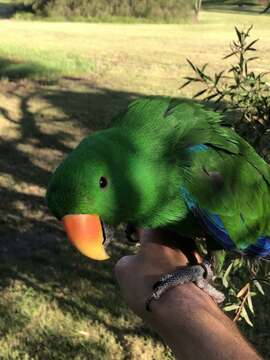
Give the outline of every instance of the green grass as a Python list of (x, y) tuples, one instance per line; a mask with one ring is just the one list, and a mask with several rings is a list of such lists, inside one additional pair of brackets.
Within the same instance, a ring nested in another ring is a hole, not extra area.
[[(128, 321), (133, 316), (126, 309), (114, 284), (110, 278), (111, 264), (101, 265), (96, 265), (78, 258), (64, 246), (60, 245), (58, 250), (62, 255), (55, 253), (56, 247), (49, 251), (45, 247), (32, 253), (31, 259), (25, 259), (25, 261), (13, 261), (1, 265), (1, 273), (3, 281), (8, 283), (8, 289), (1, 290), (0, 310), (1, 318), (0, 327), (1, 337), (0, 344), (1, 359), (86, 359), (90, 358), (101, 359), (124, 359), (126, 350), (123, 344), (129, 341), (134, 344), (138, 336), (138, 348), (143, 341), (143, 337), (149, 337), (149, 331), (142, 329), (139, 321)], [(161, 346), (150, 340), (147, 345), (152, 352), (157, 345), (157, 359), (161, 360), (165, 353)]]
[[(125, 305), (114, 279), (113, 268), (115, 261), (122, 255), (134, 252), (133, 248), (126, 245), (120, 235), (112, 246), (112, 260), (105, 263), (98, 263), (87, 260), (70, 247), (58, 223), (48, 213), (43, 200), (50, 173), (66, 154), (88, 133), (109, 126), (112, 117), (133, 99), (146, 94), (154, 94), (190, 97), (196, 90), (195, 85), (180, 92), (179, 87), (184, 76), (191, 74), (186, 62), (187, 57), (198, 63), (210, 62), (214, 71), (220, 70), (221, 64), (220, 60), (228, 50), (228, 45), (234, 36), (234, 24), (254, 25), (253, 36), (261, 38), (258, 45), (260, 60), (254, 63), (254, 71), (268, 70), (270, 53), (269, 16), (202, 12), (200, 23), (180, 25), (53, 23), (46, 22), (0, 21), (0, 72), (3, 78), (0, 82), (0, 194), (4, 206), (0, 207), (0, 277), (0, 358), (5, 360), (44, 359), (156, 359), (171, 359), (168, 349), (160, 341)], [(254, 329), (244, 328), (245, 333), (267, 359), (270, 350), (269, 336), (270, 314), (268, 290), (266, 298), (257, 299)], [(36, 81), (42, 79), (49, 80), (57, 74), (58, 81), (53, 83)]]
[(23, 47), (17, 44), (3, 46), (0, 50), (0, 73), (2, 77), (6, 77), (11, 79), (22, 78), (34, 79), (38, 80), (42, 79), (51, 80), (55, 80), (65, 76), (78, 76), (92, 73), (95, 69), (95, 65), (93, 61), (77, 54), (66, 52), (49, 51), (44, 49), (34, 49), (29, 46)]
[[(269, 50), (269, 33), (268, 28), (269, 16), (262, 15), (211, 13), (203, 12), (200, 19), (200, 23), (188, 25), (144, 24), (102, 24), (34, 22), (12, 21), (4, 22), (0, 28), (1, 45), (0, 50), (0, 56), (11, 63), (13, 76), (15, 76), (13, 68), (18, 64), (19, 78), (21, 65), (28, 67), (27, 62), (34, 68), (32, 77), (38, 78), (38, 72), (48, 74), (54, 77), (57, 73), (61, 76), (84, 76), (97, 78), (104, 77), (108, 86), (125, 88), (131, 91), (177, 94), (181, 79), (191, 73), (186, 62), (186, 58), (195, 59), (200, 63), (207, 62), (213, 65), (213, 71), (219, 70), (219, 61), (228, 50), (229, 44), (234, 37), (234, 25), (247, 26), (254, 24), (253, 37), (262, 39), (258, 44), (258, 54), (261, 59), (254, 63), (254, 71), (267, 71), (268, 65), (267, 54)], [(5, 68), (1, 75), (10, 75), (9, 70)], [(192, 88), (189, 93), (185, 91), (184, 95), (190, 96)]]

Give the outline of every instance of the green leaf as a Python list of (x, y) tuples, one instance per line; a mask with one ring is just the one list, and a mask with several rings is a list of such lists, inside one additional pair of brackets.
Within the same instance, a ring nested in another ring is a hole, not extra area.
[(245, 307), (243, 307), (241, 312), (241, 316), (246, 322), (246, 323), (252, 327), (253, 327), (253, 323), (252, 323), (246, 310)]
[[(258, 40), (257, 38), (256, 40), (252, 41), (245, 49), (245, 51), (249, 51), (252, 47)], [(256, 51), (256, 50), (254, 47), (253, 49)]]
[(204, 71), (208, 65), (208, 63), (205, 63), (202, 67), (201, 71), (202, 69), (203, 73)]
[(246, 61), (244, 65), (245, 75), (247, 75), (248, 71), (248, 66)]
[(247, 301), (249, 309), (254, 316), (254, 310), (253, 303), (251, 297), (251, 293), (249, 292), (247, 297)]
[(222, 58), (224, 60), (238, 53), (236, 52), (238, 51), (235, 51), (227, 55)]
[(231, 73), (229, 72), (234, 72), (238, 73), (239, 71), (237, 66), (232, 66), (228, 72)]
[(246, 32), (246, 35), (249, 36), (249, 34), (253, 27), (253, 23), (248, 29)]
[(239, 305), (235, 304), (230, 304), (232, 305), (228, 305), (223, 308), (223, 309), (225, 312), (229, 312), (235, 310), (239, 308)]
[(265, 295), (264, 291), (261, 285), (258, 281), (259, 280), (254, 280), (254, 284), (258, 290), (262, 295)]
[(259, 57), (252, 57), (247, 59), (246, 58), (246, 63), (250, 61), (253, 61), (259, 59)]
[(219, 98), (215, 100), (215, 103), (219, 103), (226, 95), (225, 91), (223, 94), (221, 94)]
[(188, 80), (196, 82), (201, 82), (202, 80), (197, 78), (189, 77), (185, 77), (186, 80)]
[(206, 92), (208, 89), (206, 89), (208, 88), (204, 89), (195, 94), (193, 97), (194, 98), (198, 97)]
[(226, 270), (222, 279), (222, 282), (226, 289), (228, 286), (228, 282), (227, 278), (233, 266), (233, 262), (231, 262)]
[(238, 258), (234, 260), (234, 267), (237, 269), (241, 268), (244, 264), (244, 259), (242, 258)]
[(186, 59), (186, 60), (195, 72), (197, 72), (195, 65), (188, 59)]
[(241, 33), (237, 27), (235, 25), (235, 30), (239, 41), (241, 44), (242, 38), (242, 37)]
[(209, 101), (219, 95), (219, 93), (214, 93), (214, 94), (207, 96), (205, 100), (208, 101)]
[(184, 88), (185, 87), (190, 84), (191, 80), (189, 80), (183, 84), (179, 89), (180, 90)]
[(246, 283), (239, 291), (236, 296), (238, 298), (239, 298), (246, 294), (247, 291), (249, 291), (249, 287), (250, 287), (249, 283)]
[(197, 72), (201, 78), (201, 79), (205, 81), (205, 80), (212, 81), (211, 77), (210, 77), (203, 72), (202, 69), (201, 69), (197, 67)]
[(222, 71), (217, 74), (215, 74), (215, 77), (214, 86), (217, 86), (218, 83), (224, 72), (225, 71)]

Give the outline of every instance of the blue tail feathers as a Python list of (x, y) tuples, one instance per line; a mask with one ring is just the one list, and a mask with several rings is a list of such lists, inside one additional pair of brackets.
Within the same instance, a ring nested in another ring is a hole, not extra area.
[[(218, 214), (212, 214), (208, 211), (199, 207), (195, 200), (187, 189), (181, 186), (180, 192), (188, 208), (194, 215), (211, 236), (214, 239), (225, 249), (229, 251), (237, 250), (236, 244), (234, 242), (231, 238), (222, 221)], [(270, 236), (260, 236), (256, 243), (251, 245), (244, 249), (241, 249), (244, 254), (252, 256), (261, 257), (266, 257), (270, 255)]]

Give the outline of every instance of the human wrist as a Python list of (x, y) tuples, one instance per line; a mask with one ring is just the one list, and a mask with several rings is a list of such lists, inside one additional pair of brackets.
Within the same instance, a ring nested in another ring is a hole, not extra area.
[[(157, 301), (153, 300), (150, 305), (150, 312), (145, 314), (145, 320), (153, 327), (157, 329), (159, 333), (170, 333), (172, 329), (181, 327), (184, 331), (188, 323), (196, 321), (196, 314), (201, 314), (204, 309), (208, 311), (205, 303), (205, 299), (200, 299), (204, 297), (204, 293), (200, 294), (202, 291), (193, 284), (189, 283), (174, 287), (162, 295), (162, 297)], [(210, 303), (211, 299), (209, 299)]]
[(186, 313), (192, 308), (200, 309), (205, 306), (205, 302), (212, 301), (208, 295), (206, 294), (193, 283), (188, 283), (180, 285), (171, 288), (162, 295), (158, 301), (152, 300), (150, 307), (150, 312), (161, 318), (168, 315), (171, 311), (175, 311), (175, 308), (182, 313)]

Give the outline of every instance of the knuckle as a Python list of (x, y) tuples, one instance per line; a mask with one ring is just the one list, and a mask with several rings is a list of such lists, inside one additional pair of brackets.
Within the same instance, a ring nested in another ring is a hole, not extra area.
[(117, 279), (123, 272), (124, 270), (125, 272), (130, 265), (134, 257), (135, 256), (125, 256), (118, 260), (118, 261), (115, 266), (115, 272)]

